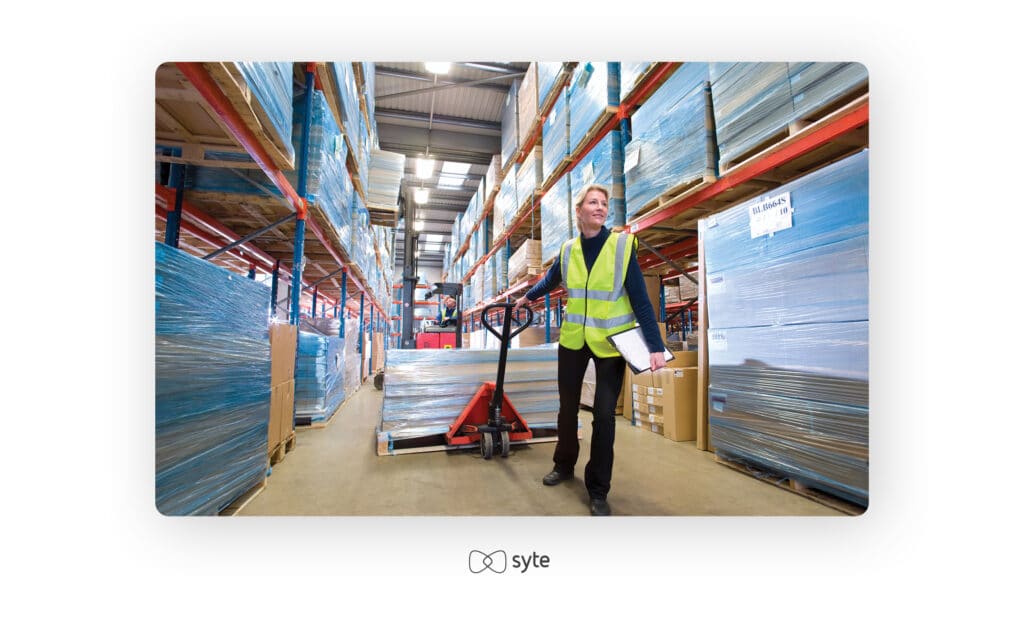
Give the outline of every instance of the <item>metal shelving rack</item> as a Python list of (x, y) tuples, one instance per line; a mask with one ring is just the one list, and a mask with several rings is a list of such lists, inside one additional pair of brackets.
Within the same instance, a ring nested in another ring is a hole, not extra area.
[[(326, 64), (304, 63), (306, 83), (305, 117), (301, 147), (298, 154), (298, 189), (293, 188), (279, 164), (281, 158), (274, 159), (256, 135), (246, 124), (237, 108), (225, 94), (205, 63), (182, 63), (174, 64), (218, 123), (266, 175), (272, 184), (280, 191), (292, 212), (272, 224), (250, 231), (243, 236), (186, 200), (181, 185), (170, 186), (156, 185), (156, 217), (166, 222), (166, 241), (177, 247), (180, 230), (216, 249), (208, 258), (221, 253), (229, 254), (250, 264), (250, 276), (256, 267), (272, 275), (272, 298), (276, 303), (280, 271), (291, 275), (290, 285), (299, 284), (312, 294), (311, 316), (316, 317), (318, 300), (325, 315), (329, 305), (337, 317), (341, 310), (348, 316), (360, 316), (360, 326), (371, 335), (385, 332), (386, 311), (380, 299), (366, 287), (366, 274), (334, 242), (323, 226), (310, 213), (305, 191), (312, 92), (320, 86)], [(305, 246), (309, 243), (321, 246), (331, 261), (317, 261), (325, 275), (311, 281), (302, 279)], [(191, 164), (207, 164), (202, 160), (182, 158), (180, 149), (176, 157), (164, 158), (179, 169), (171, 179), (183, 180), (181, 166)], [(300, 290), (291, 288), (289, 323), (298, 325)], [(272, 252), (264, 251), (249, 240), (257, 236), (273, 235), (272, 243), (283, 245)], [(320, 292), (322, 282), (341, 275), (335, 296)], [(294, 223), (294, 232), (290, 241), (283, 236), (282, 229)], [(348, 165), (354, 180), (359, 177), (351, 168), (359, 166), (353, 159)], [(284, 250), (290, 242), (292, 246), (290, 264)], [(364, 101), (361, 97), (360, 105), (364, 119), (368, 119)], [(379, 265), (379, 252), (374, 241), (374, 255)], [(313, 235), (311, 241), (306, 240), (306, 229)], [(344, 336), (345, 328), (342, 322), (339, 335)], [(333, 115), (338, 115), (336, 106), (332, 106)], [(359, 303), (355, 303), (355, 293), (359, 293)], [(343, 128), (342, 120), (337, 118), (339, 128)], [(357, 191), (362, 196), (362, 189), (356, 184)], [(359, 338), (361, 353), (363, 332)]]

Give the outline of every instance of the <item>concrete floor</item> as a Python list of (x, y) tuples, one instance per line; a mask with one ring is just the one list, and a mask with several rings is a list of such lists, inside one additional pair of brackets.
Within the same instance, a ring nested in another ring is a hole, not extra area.
[[(580, 412), (584, 428), (575, 480), (552, 487), (543, 486), (540, 478), (551, 469), (554, 442), (514, 446), (509, 458), (484, 461), (476, 451), (440, 451), (377, 457), (375, 435), (383, 394), (368, 383), (346, 402), (325, 428), (297, 430), (295, 448), (275, 466), (264, 491), (241, 510), (242, 515), (361, 515), (384, 516), (421, 515), (471, 516), (482, 515), (517, 516), (589, 515), (582, 473), (589, 454), (590, 412)], [(608, 500), (614, 515), (654, 516), (669, 515), (843, 515), (830, 508), (715, 463), (713, 454), (696, 450), (694, 443), (677, 443), (630, 425), (617, 416), (614, 472)]]

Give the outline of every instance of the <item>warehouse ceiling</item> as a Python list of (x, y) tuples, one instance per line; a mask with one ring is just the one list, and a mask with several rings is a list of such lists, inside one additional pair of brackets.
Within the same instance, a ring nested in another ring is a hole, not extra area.
[[(456, 217), (465, 211), (486, 172), (493, 155), (500, 153), (502, 110), (513, 80), (521, 80), (528, 66), (526, 62), (453, 62), (445, 74), (431, 72), (424, 63), (379, 62), (375, 64), (375, 113), (380, 149), (403, 154), (407, 157), (406, 172), (402, 185), (400, 206), (413, 213), (413, 220), (422, 222), (419, 240), (419, 266), (442, 267), (443, 245), (450, 242), (452, 225)], [(436, 162), (432, 173), (426, 180), (416, 176), (417, 158), (428, 156)], [(396, 262), (399, 269), (404, 263), (404, 232), (399, 228), (396, 239)], [(429, 202), (416, 204), (413, 197), (415, 189), (429, 189)]]

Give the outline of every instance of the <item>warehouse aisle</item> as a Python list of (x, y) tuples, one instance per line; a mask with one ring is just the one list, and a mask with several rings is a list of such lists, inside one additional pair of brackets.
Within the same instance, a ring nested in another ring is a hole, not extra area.
[[(589, 515), (586, 492), (582, 482), (583, 459), (589, 456), (590, 413), (580, 412), (585, 428), (576, 480), (550, 488), (541, 484), (540, 478), (550, 470), (554, 443), (539, 443), (514, 447), (510, 458), (485, 461), (472, 451), (418, 453), (377, 457), (375, 434), (383, 393), (367, 383), (341, 408), (326, 428), (298, 430), (295, 449), (276, 465), (264, 491), (242, 510), (241, 515), (438, 515), (461, 516), (484, 515), (513, 516)], [(837, 511), (717, 464), (710, 453), (697, 451), (693, 443), (677, 443), (629, 425), (617, 417), (615, 470), (609, 501), (615, 515), (842, 515)]]

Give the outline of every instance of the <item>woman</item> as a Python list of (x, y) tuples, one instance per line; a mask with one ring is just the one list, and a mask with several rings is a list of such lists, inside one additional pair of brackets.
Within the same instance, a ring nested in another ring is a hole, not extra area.
[(606, 337), (639, 324), (651, 355), (650, 364), (652, 371), (665, 367), (664, 347), (636, 256), (637, 244), (634, 235), (611, 233), (604, 225), (608, 212), (609, 192), (601, 185), (591, 185), (584, 190), (574, 208), (580, 236), (563, 243), (560, 253), (544, 278), (514, 303), (516, 309), (540, 298), (564, 282), (568, 298), (558, 346), (558, 382), (560, 401), (558, 420), (558, 440), (554, 454), (554, 469), (542, 479), (545, 485), (552, 486), (572, 478), (579, 451), (577, 423), (582, 383), (590, 358), (594, 358), (596, 377), (590, 459), (585, 468), (584, 479), (589, 496), (591, 515), (605, 516), (611, 513), (607, 500), (611, 480), (615, 426), (614, 414), (625, 371), (625, 362)]

